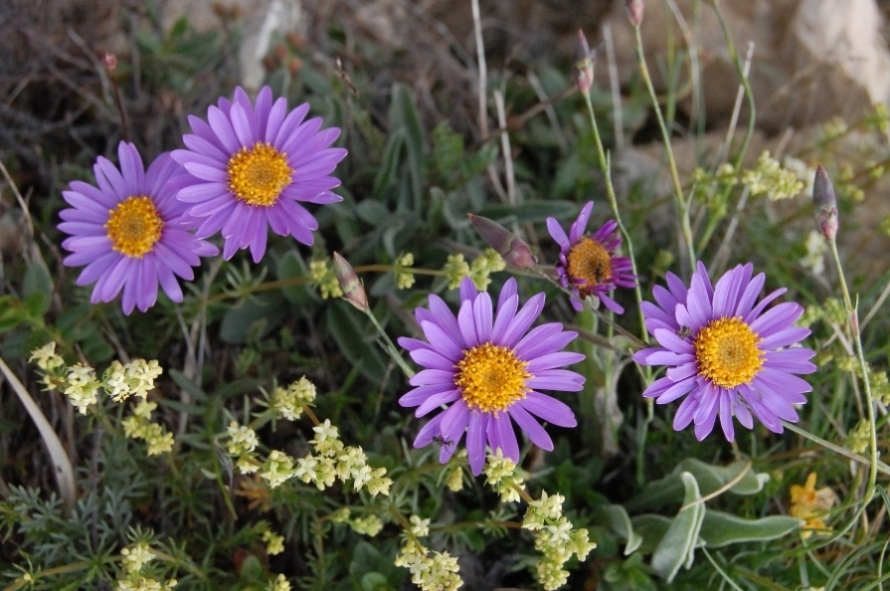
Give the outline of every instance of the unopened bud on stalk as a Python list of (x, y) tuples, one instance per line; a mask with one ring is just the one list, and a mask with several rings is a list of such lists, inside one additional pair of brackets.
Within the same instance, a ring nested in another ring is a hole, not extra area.
[(359, 310), (365, 312), (370, 310), (365, 290), (355, 271), (349, 263), (338, 252), (333, 252), (334, 269), (334, 273), (346, 300)]
[(525, 242), (518, 238), (501, 225), (487, 218), (468, 213), (469, 219), (481, 238), (503, 258), (506, 263), (522, 269), (532, 268), (538, 263), (532, 252), (530, 248)]
[(581, 93), (588, 95), (593, 82), (594, 67), (590, 49), (586, 37), (581, 29), (579, 29), (575, 48), (574, 57), (573, 74), (576, 85)]
[(639, 27), (643, 19), (644, 11), (644, 0), (625, 0), (625, 3), (629, 21), (635, 27)]
[(814, 180), (813, 191), (813, 201), (816, 208), (816, 219), (821, 233), (829, 240), (834, 240), (838, 229), (838, 214), (836, 196), (831, 182), (826, 171), (821, 164), (817, 166)]
[(112, 53), (106, 53), (103, 57), (103, 63), (105, 68), (108, 73), (112, 73), (115, 71), (117, 63), (116, 55)]

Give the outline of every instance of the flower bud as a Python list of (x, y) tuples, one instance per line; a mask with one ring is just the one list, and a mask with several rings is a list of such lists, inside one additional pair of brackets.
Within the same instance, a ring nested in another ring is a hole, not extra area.
[(487, 218), (468, 213), (469, 219), (481, 238), (503, 258), (505, 262), (519, 268), (532, 268), (538, 263), (532, 252), (530, 248), (525, 242), (518, 238), (501, 225)]
[(370, 310), (365, 290), (355, 271), (349, 263), (338, 252), (333, 252), (334, 269), (334, 273), (346, 300), (359, 310), (365, 312)]
[(106, 70), (109, 74), (115, 72), (117, 64), (117, 59), (115, 54), (111, 53), (105, 53), (103, 57), (103, 64)]
[(592, 85), (594, 72), (592, 55), (585, 35), (580, 28), (578, 32), (574, 55), (573, 75), (576, 85), (581, 92), (586, 95), (588, 94)]
[(826, 171), (820, 163), (816, 170), (813, 187), (813, 201), (816, 208), (816, 220), (820, 231), (828, 240), (834, 240), (838, 227), (838, 214), (836, 196), (831, 182)]
[(639, 27), (643, 19), (644, 11), (644, 0), (625, 0), (625, 5), (630, 23), (635, 27)]

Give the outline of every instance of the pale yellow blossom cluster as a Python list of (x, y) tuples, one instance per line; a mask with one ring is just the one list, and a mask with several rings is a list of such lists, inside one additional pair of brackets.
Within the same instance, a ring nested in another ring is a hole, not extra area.
[(794, 197), (802, 192), (805, 187), (804, 182), (799, 179), (795, 171), (784, 168), (776, 159), (771, 156), (769, 151), (764, 151), (759, 157), (755, 168), (746, 170), (741, 174), (741, 180), (749, 189), (751, 196), (765, 195), (773, 201)]
[(397, 289), (409, 289), (415, 284), (415, 275), (408, 269), (414, 265), (414, 257), (412, 253), (405, 253), (396, 259), (393, 269), (393, 273)]
[(122, 421), (125, 435), (133, 439), (140, 439), (145, 440), (147, 447), (147, 454), (151, 456), (171, 452), (174, 441), (173, 436), (163, 425), (151, 422), (151, 414), (157, 407), (157, 403), (142, 400), (133, 408), (133, 413)]
[(293, 421), (298, 419), (302, 415), (304, 407), (310, 405), (314, 402), (316, 395), (316, 386), (304, 376), (298, 380), (290, 384), (286, 389), (279, 387), (275, 389), (272, 399), (272, 408), (287, 420)]
[(330, 265), (328, 259), (318, 259), (310, 262), (310, 275), (313, 281), (314, 286), (319, 290), (323, 299), (336, 298), (342, 297), (343, 293), (333, 269)]
[(572, 524), (562, 513), (563, 496), (558, 494), (549, 496), (543, 491), (541, 498), (530, 502), (524, 518), (522, 528), (536, 533), (535, 548), (544, 555), (536, 566), (538, 581), (546, 591), (554, 590), (566, 584), (569, 573), (562, 567), (574, 554), (581, 561), (585, 560), (590, 551), (597, 546), (590, 539), (586, 528), (574, 530)]
[(448, 289), (457, 289), (464, 277), (470, 277), (477, 289), (484, 291), (490, 283), (490, 273), (501, 271), (506, 268), (506, 264), (502, 257), (493, 248), (487, 248), (473, 260), (472, 264), (467, 263), (463, 254), (457, 254), (449, 255), (443, 269), (445, 275), (448, 281)]
[(156, 360), (135, 359), (125, 364), (116, 360), (112, 362), (99, 378), (94, 368), (78, 363), (68, 366), (55, 350), (55, 343), (51, 342), (33, 351), (30, 358), (43, 373), (42, 380), (49, 389), (58, 389), (65, 395), (80, 414), (85, 414), (100, 402), (100, 391), (103, 390), (114, 403), (122, 403), (132, 396), (140, 398), (131, 415), (122, 421), (124, 432), (130, 438), (146, 440), (149, 456), (172, 451), (173, 437), (163, 425), (151, 422), (151, 413), (158, 405), (147, 401), (148, 393), (155, 388), (155, 380), (164, 372)]
[(510, 459), (503, 456), (502, 450), (498, 448), (495, 453), (488, 455), (485, 467), (483, 471), (487, 478), (486, 483), (498, 493), (502, 502), (518, 502), (520, 498), (520, 490), (525, 490), (523, 478), (515, 474), (516, 466)]
[(266, 591), (291, 591), (292, 587), (290, 583), (283, 574), (278, 574), (275, 579), (270, 582), (266, 587)]
[(279, 554), (284, 551), (284, 537), (270, 530), (267, 530), (262, 533), (262, 539), (266, 544), (266, 553), (271, 556)]
[(329, 520), (334, 523), (349, 525), (352, 529), (358, 533), (372, 537), (376, 536), (383, 528), (383, 523), (376, 515), (370, 514), (358, 517), (352, 517), (350, 509), (346, 507), (342, 507), (330, 515)]
[(145, 541), (139, 541), (121, 550), (121, 561), (124, 571), (123, 577), (117, 581), (117, 591), (166, 591), (175, 587), (177, 583), (176, 579), (159, 580), (141, 575), (140, 573), (145, 564), (154, 559), (155, 555)]
[(825, 269), (825, 258), (824, 256), (828, 249), (828, 243), (822, 234), (816, 230), (812, 230), (808, 235), (805, 243), (806, 251), (806, 255), (799, 260), (799, 264), (803, 267), (810, 270), (814, 275), (822, 275)]
[(470, 265), (467, 263), (463, 254), (457, 253), (448, 256), (443, 271), (447, 279), (449, 289), (457, 289), (464, 277), (470, 276)]
[(459, 566), (456, 558), (447, 552), (438, 552), (429, 550), (417, 539), (427, 536), (429, 532), (429, 520), (412, 514), (408, 531), (404, 535), (404, 542), (394, 564), (409, 570), (412, 582), (424, 591), (453, 591), (462, 587), (463, 582), (459, 574)]

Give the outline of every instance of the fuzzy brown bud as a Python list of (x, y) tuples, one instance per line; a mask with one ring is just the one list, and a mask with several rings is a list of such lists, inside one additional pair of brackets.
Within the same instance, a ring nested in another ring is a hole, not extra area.
[(363, 285), (352, 266), (338, 252), (333, 252), (334, 272), (341, 289), (343, 293), (343, 297), (358, 309), (364, 312), (369, 312), (369, 307), (368, 300)]
[(525, 242), (518, 238), (501, 225), (487, 218), (468, 213), (470, 221), (482, 239), (503, 258), (505, 262), (515, 267), (524, 269), (533, 267), (538, 263), (532, 252), (530, 248)]
[(821, 164), (817, 166), (814, 180), (813, 191), (813, 201), (816, 208), (816, 220), (820, 231), (824, 236), (830, 240), (834, 240), (839, 226), (836, 196), (831, 182), (826, 171)]
[(629, 21), (635, 27), (640, 27), (644, 14), (644, 0), (624, 0)]
[(574, 55), (573, 76), (579, 91), (586, 95), (588, 95), (593, 82), (594, 67), (591, 53), (587, 39), (582, 30), (580, 28), (578, 32)]

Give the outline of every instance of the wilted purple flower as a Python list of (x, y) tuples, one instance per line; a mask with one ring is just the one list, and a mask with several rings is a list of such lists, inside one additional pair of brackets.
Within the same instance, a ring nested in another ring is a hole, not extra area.
[(618, 225), (616, 221), (610, 220), (592, 235), (585, 234), (594, 203), (590, 200), (582, 209), (567, 235), (555, 218), (547, 217), (547, 227), (551, 236), (560, 246), (559, 262), (556, 267), (561, 284), (572, 291), (571, 304), (576, 311), (583, 311), (583, 299), (592, 294), (600, 299), (608, 309), (621, 315), (625, 309), (606, 294), (618, 287), (635, 287), (635, 278), (629, 258), (615, 255), (615, 251), (621, 245), (621, 238), (615, 231)]
[(77, 279), (78, 286), (96, 282), (91, 298), (92, 303), (112, 301), (123, 289), (122, 308), (127, 315), (137, 306), (143, 312), (156, 303), (159, 283), (171, 300), (181, 302), (184, 296), (175, 276), (188, 280), (195, 278), (192, 267), (200, 265), (199, 257), (216, 255), (219, 249), (189, 233), (189, 219), (183, 215), (188, 206), (176, 200), (174, 194), (165, 189), (165, 184), (181, 170), (168, 154), (161, 155), (145, 170), (140, 155), (133, 144), (121, 142), (118, 147), (120, 170), (101, 155), (93, 167), (98, 188), (82, 181), (73, 181), (63, 196), (72, 207), (61, 211), (59, 229), (70, 235), (61, 245), (72, 253), (63, 260), (66, 266), (86, 266)]
[(273, 102), (271, 90), (266, 86), (260, 91), (254, 105), (240, 86), (235, 92), (234, 103), (224, 98), (208, 109), (207, 122), (191, 115), (189, 121), (194, 133), (185, 135), (183, 140), (187, 148), (173, 151), (172, 156), (191, 174), (175, 184), (179, 199), (191, 205), (190, 215), (202, 220), (196, 234), (203, 239), (220, 231), (225, 241), (223, 253), (225, 259), (232, 257), (237, 250), (249, 247), (254, 261), (258, 262), (265, 253), (268, 228), (280, 235), (290, 235), (303, 244), (311, 245), (318, 222), (300, 203), (330, 204), (342, 199), (330, 191), (341, 183), (337, 178), (330, 175), (346, 153), (346, 149), (330, 147), (341, 131), (337, 128), (322, 129), (320, 117), (304, 121), (310, 107), (306, 102), (288, 113), (286, 98), (281, 97)]
[(753, 427), (752, 412), (771, 432), (782, 433), (782, 420), (797, 422), (798, 416), (793, 405), (806, 403), (803, 393), (813, 390), (807, 382), (792, 374), (810, 374), (817, 368), (809, 361), (815, 354), (811, 349), (793, 346), (810, 334), (810, 330), (793, 325), (803, 312), (803, 307), (793, 302), (780, 303), (765, 311), (767, 305), (787, 290), (783, 288), (773, 291), (754, 305), (766, 279), (762, 272), (752, 278), (753, 264), (740, 265), (725, 273), (713, 288), (704, 264), (699, 262), (688, 289), (677, 276), (667, 273), (667, 289), (658, 285), (652, 290), (656, 303), (643, 302), (646, 328), (660, 346), (640, 350), (633, 357), (639, 364), (668, 366), (666, 376), (655, 381), (643, 394), (664, 405), (685, 396), (672, 422), (675, 430), (681, 430), (693, 422), (696, 438), (702, 440), (711, 432), (718, 414), (724, 434), (730, 442), (734, 439), (733, 415), (749, 430)]
[(514, 420), (536, 445), (548, 451), (554, 449), (551, 439), (535, 417), (563, 427), (575, 427), (576, 420), (569, 406), (537, 390), (581, 391), (585, 379), (576, 372), (558, 368), (583, 360), (583, 354), (561, 351), (578, 333), (563, 330), (560, 323), (547, 323), (529, 330), (542, 311), (545, 298), (543, 294), (534, 295), (520, 310), (515, 278), (508, 280), (500, 293), (495, 314), (489, 293), (478, 292), (468, 277), (460, 285), (461, 306), (456, 317), (442, 299), (432, 294), (429, 299), (429, 309), (417, 308), (416, 317), (427, 340), (401, 337), (399, 342), (417, 363), (425, 367), (409, 381), (414, 388), (400, 398), (399, 403), (406, 407), (418, 407), (414, 415), (420, 417), (450, 404), (421, 429), (414, 442), (414, 447), (422, 447), (434, 441), (440, 444), (440, 463), (448, 462), (466, 431), (469, 462), (473, 473), (478, 475), (484, 466), (486, 443), (494, 450), (501, 449), (505, 457), (519, 463), (519, 448), (513, 425)]

